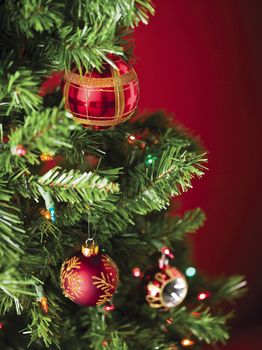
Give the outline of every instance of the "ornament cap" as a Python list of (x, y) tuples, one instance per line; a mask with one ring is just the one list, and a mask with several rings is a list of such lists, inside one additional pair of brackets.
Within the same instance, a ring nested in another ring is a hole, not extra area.
[(99, 246), (93, 241), (95, 240), (87, 240), (82, 246), (82, 254), (87, 257), (94, 256), (92, 255), (97, 255), (99, 251)]

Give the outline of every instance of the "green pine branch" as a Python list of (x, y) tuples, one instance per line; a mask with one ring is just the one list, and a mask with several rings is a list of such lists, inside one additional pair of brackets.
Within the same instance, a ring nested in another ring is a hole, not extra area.
[(106, 155), (106, 151), (104, 150), (103, 139), (102, 141), (103, 136), (98, 135), (89, 130), (85, 129), (80, 130), (76, 129), (70, 133), (70, 139), (71, 149), (63, 149), (63, 154), (69, 163), (73, 165), (78, 165), (85, 166), (87, 162), (87, 156), (97, 157), (100, 159)]
[[(192, 312), (187, 311), (186, 307), (182, 307), (174, 309), (170, 314), (173, 320), (172, 325), (167, 329), (172, 330), (176, 333), (180, 334), (181, 337), (187, 337), (191, 334), (195, 336), (199, 341), (203, 341), (208, 344), (220, 342), (224, 343), (229, 337), (228, 331), (226, 326), (226, 322), (230, 316), (211, 315), (209, 309), (203, 310), (197, 309)], [(195, 312), (197, 316), (194, 316), (194, 312)]]
[[(25, 37), (31, 41), (37, 47), (39, 52), (44, 53), (39, 46), (39, 41), (33, 41), (37, 37), (41, 38), (41, 41), (45, 43), (45, 57), (51, 64), (59, 69), (64, 69), (68, 70), (73, 62), (81, 71), (83, 66), (86, 69), (94, 68), (101, 69), (103, 61), (108, 61), (107, 53), (122, 54), (123, 51), (121, 43), (123, 33), (127, 33), (129, 29), (135, 27), (141, 22), (147, 25), (149, 16), (155, 12), (150, 0), (124, 0), (106, 1), (94, 0), (87, 2), (81, 0), (73, 1), (53, 1), (33, 0), (27, 1), (22, 4), (14, 2), (10, 0), (6, 0), (1, 7), (3, 21), (0, 26), (1, 31), (9, 34), (10, 37), (14, 36), (14, 40), (17, 36)], [(44, 40), (47, 33), (49, 36), (49, 41)], [(4, 48), (4, 42), (10, 45), (9, 41), (5, 40), (2, 45)]]
[[(97, 311), (90, 315), (82, 315), (81, 320), (83, 325), (88, 325), (90, 330), (86, 332), (83, 337), (83, 340), (88, 340), (90, 343), (90, 349), (99, 350), (107, 349), (108, 350), (128, 350), (128, 347), (124, 339), (126, 335), (131, 333), (134, 334), (135, 332), (124, 325), (115, 330), (113, 325), (108, 322), (111, 317), (110, 316), (106, 317), (98, 311)], [(91, 325), (89, 324), (91, 318)], [(88, 319), (85, 317), (88, 316)]]
[(111, 332), (109, 337), (109, 341), (108, 341), (100, 346), (97, 350), (101, 350), (105, 349), (110, 350), (128, 350), (128, 346), (127, 345), (120, 337), (116, 331), (115, 332)]
[(14, 111), (17, 112), (25, 111), (27, 113), (37, 110), (42, 102), (42, 98), (38, 94), (39, 87), (41, 80), (40, 71), (38, 74), (28, 67), (22, 65), (18, 67), (16, 66), (15, 57), (15, 52), (12, 50), (3, 57), (2, 69), (0, 71), (0, 115), (10, 116)]
[[(51, 154), (55, 154), (57, 150), (63, 147), (70, 148), (71, 146), (68, 139), (71, 128), (73, 131), (77, 126), (71, 119), (67, 118), (63, 112), (56, 108), (50, 109), (47, 108), (41, 111), (33, 112), (27, 116), (23, 125), (19, 126), (14, 130), (10, 134), (8, 143), (3, 147), (4, 151), (0, 155), (0, 161), (3, 165), (2, 170), (4, 172), (14, 172), (18, 167), (21, 170), (13, 177), (19, 177), (25, 173), (29, 173), (28, 165), (39, 164), (40, 160), (39, 156), (43, 153)], [(20, 156), (16, 154), (16, 149), (20, 144), (26, 152), (24, 156)]]
[[(147, 23), (154, 10), (151, 0), (31, 0), (19, 1), (5, 0), (0, 3), (1, 30), (0, 47), (0, 165), (0, 315), (10, 322), (15, 321), (21, 333), (13, 332), (11, 341), (8, 330), (1, 335), (0, 346), (23, 350), (25, 336), (30, 336), (29, 345), (33, 349), (56, 348), (107, 350), (150, 349), (168, 350), (174, 343), (178, 348), (182, 337), (191, 337), (198, 348), (203, 341), (209, 344), (228, 340), (227, 322), (229, 315), (215, 314), (215, 305), (222, 300), (234, 301), (246, 292), (245, 281), (239, 276), (207, 282), (198, 272), (189, 282), (190, 286), (189, 294), (182, 307), (170, 309), (168, 313), (153, 309), (146, 304), (140, 280), (132, 277), (132, 268), (138, 265), (144, 273), (150, 266), (157, 264), (156, 253), (164, 244), (177, 249), (177, 267), (183, 271), (188, 267), (188, 250), (184, 238), (187, 233), (193, 233), (203, 224), (205, 217), (200, 208), (173, 217), (164, 213), (172, 198), (191, 188), (193, 179), (202, 176), (205, 170), (205, 154), (199, 145), (182, 129), (160, 112), (132, 123), (126, 123), (114, 129), (101, 132), (84, 129), (74, 123), (71, 116), (61, 108), (58, 93), (51, 102), (50, 96), (39, 97), (41, 83), (54, 71), (78, 68), (80, 73), (95, 68), (100, 71), (105, 61), (114, 66), (109, 54), (128, 56), (130, 34), (139, 23)], [(86, 239), (87, 221), (91, 226), (91, 232), (96, 234), (97, 241), (116, 262), (120, 270), (121, 284), (114, 300), (116, 309), (108, 314), (103, 308), (81, 308), (63, 297), (58, 283), (60, 264)], [(65, 168), (55, 167), (43, 174), (40, 159), (42, 153), (61, 156)], [(192, 310), (187, 308), (187, 303), (197, 303), (195, 296), (202, 284), (211, 292), (209, 298), (202, 302), (203, 307)], [(41, 309), (35, 287), (39, 283), (43, 285), (50, 306), (47, 315)], [(46, 205), (44, 197), (46, 191), (50, 203), (54, 202), (57, 219), (54, 223), (44, 216), (42, 210)], [(135, 135), (135, 143), (129, 142), (129, 135)], [(18, 145), (23, 150), (24, 154), (17, 154)], [(56, 104), (60, 107), (45, 108)], [(166, 323), (167, 317), (174, 321)], [(20, 317), (14, 318), (15, 311)]]
[(200, 208), (197, 208), (192, 210), (186, 211), (183, 216), (177, 215), (176, 216), (166, 215), (163, 218), (163, 215), (159, 215), (159, 217), (154, 217), (154, 220), (145, 220), (145, 224), (142, 224), (141, 229), (148, 239), (155, 239), (159, 238), (159, 232), (163, 232), (160, 238), (166, 241), (166, 244), (171, 246), (178, 241), (182, 241), (187, 233), (195, 233), (204, 223), (205, 219), (205, 215)]
[(63, 13), (63, 3), (59, 1), (45, 0), (34, 0), (18, 2), (10, 0), (5, 0), (1, 10), (4, 12), (2, 27), (7, 31), (14, 31), (15, 29), (16, 34), (23, 36), (24, 35), (29, 38), (33, 38), (36, 33), (41, 33), (44, 31), (49, 31), (61, 25), (64, 18)]
[(14, 192), (7, 187), (8, 183), (2, 180), (0, 183), (0, 257), (5, 259), (17, 261), (20, 257), (19, 254), (23, 253), (23, 248), (25, 237), (26, 237), (25, 232), (24, 223), (21, 218), (21, 214), (20, 210), (17, 206), (14, 201)]
[[(119, 193), (119, 184), (110, 181), (110, 178), (116, 178), (120, 171), (120, 169), (113, 169), (103, 172), (104, 176), (100, 176), (98, 172), (81, 173), (80, 171), (76, 170), (65, 171), (58, 167), (54, 167), (45, 174), (37, 179), (37, 183), (46, 190), (50, 192), (57, 201), (68, 202), (72, 204), (76, 203), (80, 203), (84, 206), (85, 204), (87, 208), (94, 203), (113, 199), (113, 195)], [(34, 195), (39, 191), (36, 183), (35, 178), (31, 178), (31, 184)]]
[(41, 340), (45, 346), (47, 348), (51, 347), (61, 349), (60, 339), (61, 339), (60, 327), (62, 322), (60, 314), (61, 310), (57, 302), (57, 298), (52, 295), (48, 294), (47, 296), (48, 304), (48, 312), (46, 315), (41, 308), (38, 302), (33, 302), (31, 309), (31, 322), (23, 332), (23, 334), (27, 334), (30, 335), (30, 341), (28, 345), (29, 346)]
[(116, 210), (108, 215), (99, 216), (99, 213), (94, 213), (93, 218), (100, 230), (107, 238), (111, 237), (114, 233), (120, 232), (126, 229), (128, 225), (135, 223), (134, 218), (135, 214), (146, 215), (154, 211), (160, 211), (167, 208), (171, 197), (178, 195), (182, 192), (192, 187), (191, 182), (193, 178), (202, 176), (205, 168), (203, 164), (206, 160), (203, 154), (199, 155), (171, 147), (170, 149), (164, 151), (159, 161), (148, 167), (144, 162), (137, 165), (133, 171), (129, 173), (129, 178), (125, 178), (125, 191), (123, 191), (123, 195), (119, 200), (116, 206)]
[(134, 171), (130, 174), (131, 180), (128, 186), (129, 188), (127, 195), (125, 207), (126, 207), (131, 211), (138, 214), (143, 215), (147, 214), (154, 210), (160, 211), (168, 206), (170, 198), (178, 195), (192, 187), (191, 182), (194, 177), (201, 177), (205, 168), (203, 164), (206, 160), (203, 154), (196, 154), (185, 151), (181, 152), (180, 148), (171, 147), (163, 152), (159, 162), (155, 162), (150, 166), (148, 167), (144, 164), (139, 164)]
[(211, 282), (211, 286), (212, 294), (211, 298), (213, 303), (216, 303), (222, 300), (226, 300), (230, 302), (233, 302), (238, 299), (244, 296), (247, 292), (247, 281), (242, 277), (244, 276), (237, 275), (224, 278), (218, 278), (215, 280)]
[[(107, 54), (112, 53), (118, 55), (122, 55), (123, 51), (119, 46), (115, 45), (113, 38), (116, 23), (113, 17), (109, 19), (108, 18), (106, 23), (102, 22), (96, 22), (91, 26), (86, 25), (82, 28), (72, 28), (72, 26), (66, 26), (60, 29), (58, 35), (58, 40), (50, 43), (50, 54), (52, 49), (56, 54), (57, 61), (61, 62), (60, 69), (70, 70), (73, 61), (82, 75), (83, 69), (90, 70), (93, 66), (101, 70), (103, 62), (108, 61), (111, 65), (115, 67), (112, 61), (107, 58)], [(109, 24), (112, 22), (113, 26)]]
[(83, 22), (88, 23), (100, 22), (106, 19), (114, 18), (120, 27), (132, 27), (136, 26), (141, 22), (147, 25), (149, 18), (149, 16), (154, 14), (154, 8), (150, 0), (116, 0), (112, 1), (108, 0), (104, 1), (96, 0), (86, 2), (84, 1), (76, 1), (73, 3), (67, 2), (67, 6), (71, 8), (69, 10), (71, 18), (79, 23)]
[(20, 275), (19, 271), (17, 267), (12, 267), (7, 269), (0, 273), (0, 314), (3, 315), (12, 308), (15, 307), (17, 314), (20, 315), (23, 309), (23, 297), (28, 296), (36, 296), (36, 294), (33, 290), (36, 283), (39, 283), (39, 280), (35, 277), (29, 277), (31, 276), (26, 277), (25, 275)]

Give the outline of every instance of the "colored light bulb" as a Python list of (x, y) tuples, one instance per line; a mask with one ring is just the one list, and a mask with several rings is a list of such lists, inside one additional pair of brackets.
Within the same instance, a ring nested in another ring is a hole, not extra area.
[(114, 310), (115, 308), (115, 306), (111, 304), (112, 305), (106, 305), (102, 308), (106, 311), (109, 312)]
[(47, 315), (48, 311), (48, 302), (46, 297), (42, 297), (39, 301), (41, 305), (41, 307), (45, 314), (46, 313)]
[(133, 268), (132, 272), (134, 277), (138, 278), (141, 277), (141, 271), (139, 267), (134, 267), (136, 268)]
[(154, 163), (155, 160), (157, 160), (157, 157), (152, 155), (153, 154), (148, 154), (146, 157), (145, 161), (146, 165), (150, 165)]
[(51, 219), (51, 215), (49, 211), (44, 209), (41, 209), (40, 212), (43, 217), (45, 217), (45, 219), (50, 220)]
[(186, 338), (185, 338), (181, 340), (181, 345), (185, 347), (188, 347), (194, 345), (194, 341), (190, 339)]
[(201, 292), (197, 295), (197, 299), (200, 301), (202, 301), (206, 299), (210, 296), (210, 293), (208, 292)]
[(185, 272), (186, 276), (189, 277), (193, 277), (196, 273), (196, 269), (193, 267), (188, 267)]
[(56, 222), (56, 216), (54, 207), (50, 207), (49, 210), (51, 218), (52, 223), (53, 222)]
[(48, 161), (53, 160), (53, 157), (51, 155), (43, 153), (43, 154), (40, 155), (40, 159), (43, 161)]
[(165, 246), (166, 247), (161, 248), (161, 252), (166, 255), (170, 258), (174, 259), (172, 258), (174, 258), (174, 254), (171, 252), (170, 248), (169, 248)]
[(25, 155), (26, 153), (26, 151), (22, 144), (18, 144), (18, 145), (11, 148), (11, 153), (15, 155), (17, 155), (21, 157)]
[(136, 140), (136, 137), (135, 136), (131, 134), (132, 135), (129, 135), (127, 139), (129, 144), (133, 144)]
[(172, 324), (173, 323), (173, 319), (171, 318), (170, 318), (166, 320), (167, 325), (168, 324)]

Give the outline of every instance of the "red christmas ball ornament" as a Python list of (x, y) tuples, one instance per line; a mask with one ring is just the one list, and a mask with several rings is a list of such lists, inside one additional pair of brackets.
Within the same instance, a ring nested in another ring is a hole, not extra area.
[(106, 303), (111, 299), (117, 288), (119, 280), (119, 275), (117, 266), (108, 255), (99, 252), (98, 246), (93, 241), (82, 246), (82, 251), (75, 254), (63, 263), (61, 270), (61, 285), (64, 295), (72, 300), (76, 304), (84, 306), (98, 306)]
[(75, 69), (65, 74), (63, 78), (63, 93), (65, 101), (65, 108), (73, 114), (75, 120), (83, 126), (97, 130), (102, 130), (111, 128), (128, 120), (133, 114), (138, 104), (139, 94), (139, 85), (137, 76), (132, 66), (121, 58), (115, 55), (108, 56), (117, 68), (112, 67), (109, 63), (105, 62), (102, 73), (95, 70), (80, 75), (79, 71)]

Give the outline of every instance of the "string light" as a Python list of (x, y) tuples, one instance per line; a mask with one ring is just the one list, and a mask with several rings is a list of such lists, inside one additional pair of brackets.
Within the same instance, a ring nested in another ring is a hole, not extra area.
[(146, 147), (146, 142), (142, 141), (140, 141), (139, 144), (140, 148), (143, 149)]
[(41, 194), (45, 202), (46, 208), (49, 212), (50, 214), (50, 218), (52, 222), (56, 222), (56, 217), (55, 206), (54, 201), (50, 193), (42, 188), (41, 186), (38, 186), (39, 191)]
[(0, 329), (1, 331), (4, 327), (4, 325), (1, 321), (0, 323)]
[(139, 267), (134, 267), (136, 268), (133, 268), (132, 272), (134, 277), (139, 278), (140, 278), (142, 274), (141, 271)]
[(152, 164), (154, 160), (152, 155), (150, 154), (146, 157), (146, 161), (145, 161), (147, 165), (148, 165)]
[(149, 154), (146, 156), (145, 163), (147, 165), (151, 165), (153, 164), (156, 159), (157, 161), (157, 157), (152, 155), (153, 154)]
[(129, 134), (131, 135), (128, 135), (127, 140), (129, 144), (138, 146), (142, 149), (144, 149), (146, 146), (146, 142), (140, 139), (142, 138), (133, 134)]
[(41, 297), (41, 298), (37, 300), (40, 302), (41, 306), (42, 309), (45, 314), (49, 313), (48, 312), (48, 302), (46, 297)]
[(173, 319), (171, 318), (170, 318), (166, 320), (166, 323), (170, 325), (171, 324), (173, 323)]
[(136, 138), (134, 134), (133, 136), (132, 134), (128, 136), (127, 139), (129, 144), (134, 144), (136, 142)]
[(202, 313), (196, 312), (192, 312), (191, 315), (196, 318), (199, 318), (201, 314)]
[(54, 207), (50, 207), (49, 209), (51, 221), (54, 222), (56, 221), (56, 217), (55, 208)]
[(105, 347), (108, 345), (108, 342), (104, 340), (103, 342), (102, 340), (102, 346)]
[(44, 295), (44, 290), (42, 286), (43, 285), (35, 285), (37, 296), (37, 301), (40, 303), (42, 311), (46, 314), (48, 313), (48, 301), (46, 297)]
[(43, 153), (43, 154), (40, 155), (40, 159), (43, 161), (48, 161), (53, 160), (53, 157), (51, 155)]
[(40, 213), (44, 218), (45, 216), (45, 219), (50, 220), (51, 219), (51, 215), (49, 211), (44, 209), (42, 209), (41, 208)]
[(193, 267), (188, 267), (185, 272), (185, 273), (187, 277), (191, 277), (195, 276), (196, 273), (196, 269)]
[(21, 157), (25, 155), (26, 153), (26, 151), (22, 144), (19, 144), (11, 148), (11, 154), (21, 156)]
[(198, 301), (202, 301), (206, 299), (210, 296), (210, 293), (208, 292), (200, 292), (197, 296)]
[(166, 247), (162, 247), (161, 250), (161, 252), (171, 258), (174, 258), (174, 255), (169, 248), (165, 246)]
[(188, 347), (194, 345), (195, 342), (193, 340), (186, 338), (185, 338), (181, 340), (181, 345), (185, 347)]
[(106, 305), (102, 308), (106, 311), (109, 312), (115, 310), (115, 307), (112, 303), (111, 305)]

